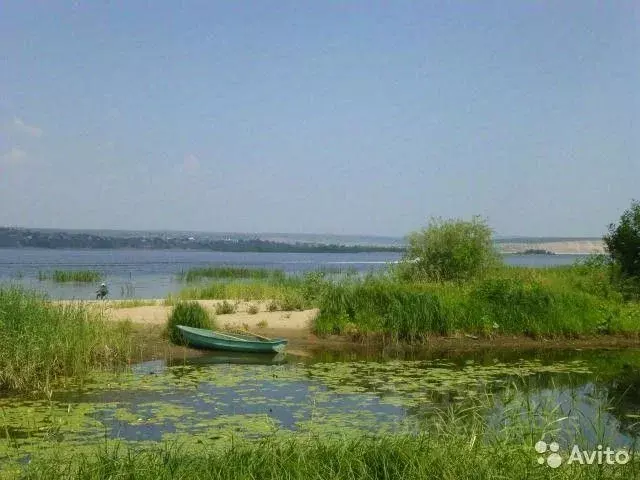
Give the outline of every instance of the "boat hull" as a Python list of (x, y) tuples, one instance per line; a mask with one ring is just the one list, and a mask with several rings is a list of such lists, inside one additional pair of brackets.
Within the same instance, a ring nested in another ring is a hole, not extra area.
[(181, 332), (188, 344), (193, 347), (201, 349), (259, 353), (280, 352), (285, 348), (288, 343), (286, 339), (275, 339), (266, 341), (260, 340), (254, 340), (239, 338), (229, 335), (215, 332), (210, 330), (200, 329), (178, 325), (177, 327)]

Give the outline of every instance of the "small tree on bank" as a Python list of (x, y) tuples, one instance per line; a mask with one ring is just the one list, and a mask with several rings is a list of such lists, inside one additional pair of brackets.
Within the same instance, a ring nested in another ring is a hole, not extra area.
[(489, 269), (500, 264), (501, 259), (495, 249), (492, 238), (492, 231), (484, 219), (478, 216), (473, 216), (471, 221), (455, 220), (432, 219), (427, 227), (417, 232), (410, 233), (407, 238), (408, 244), (407, 250), (399, 267), (399, 274), (404, 280), (425, 281), (459, 281), (479, 276)]
[(629, 208), (622, 215), (618, 224), (610, 224), (608, 233), (603, 238), (607, 250), (615, 267), (616, 272), (625, 289), (630, 288), (637, 291), (640, 284), (640, 203), (634, 200)]

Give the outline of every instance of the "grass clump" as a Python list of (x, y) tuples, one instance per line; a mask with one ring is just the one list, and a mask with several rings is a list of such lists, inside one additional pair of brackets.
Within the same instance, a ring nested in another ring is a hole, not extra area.
[(102, 279), (102, 275), (99, 271), (85, 270), (55, 270), (52, 272), (44, 272), (40, 271), (37, 278), (41, 281), (50, 280), (57, 283), (94, 283), (99, 281)]
[(247, 313), (251, 315), (254, 315), (258, 313), (259, 311), (259, 306), (255, 304), (251, 304), (247, 309)]
[(215, 309), (216, 314), (219, 315), (227, 314), (231, 314), (235, 313), (237, 309), (236, 305), (226, 300), (223, 301), (223, 302), (216, 304)]
[(81, 304), (54, 304), (41, 295), (18, 287), (0, 288), (0, 391), (45, 391), (56, 381), (71, 377), (81, 380), (87, 376), (92, 368), (110, 368), (127, 363), (130, 347), (129, 332), (121, 325), (110, 325), (103, 321), (100, 313)]
[(266, 310), (269, 312), (273, 312), (278, 311), (279, 307), (277, 302), (275, 300), (271, 300), (267, 303), (266, 308)]
[(177, 327), (179, 325), (197, 328), (209, 329), (213, 328), (213, 322), (209, 314), (205, 308), (197, 302), (194, 301), (190, 302), (178, 302), (173, 308), (167, 322), (167, 334), (169, 339), (172, 343), (180, 345), (185, 343), (185, 339), (180, 331)]
[(194, 268), (180, 274), (181, 281), (192, 282), (199, 281), (203, 279), (246, 279), (263, 280), (268, 279), (277, 280), (284, 279), (285, 275), (282, 270), (258, 269), (244, 267), (225, 266), (221, 267), (206, 267)]

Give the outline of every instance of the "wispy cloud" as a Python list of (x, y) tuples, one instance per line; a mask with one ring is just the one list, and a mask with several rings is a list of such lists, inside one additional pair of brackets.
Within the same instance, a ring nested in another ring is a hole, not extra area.
[(0, 164), (19, 164), (24, 162), (27, 158), (27, 152), (23, 150), (18, 147), (12, 147), (11, 150), (1, 155), (0, 156)]
[(16, 132), (38, 138), (42, 136), (43, 130), (36, 126), (26, 124), (21, 118), (15, 117), (13, 121), (13, 128)]

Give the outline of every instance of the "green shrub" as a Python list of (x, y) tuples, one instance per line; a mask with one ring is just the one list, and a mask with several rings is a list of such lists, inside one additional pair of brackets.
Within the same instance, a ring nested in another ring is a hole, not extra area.
[(185, 341), (180, 330), (176, 327), (179, 325), (206, 329), (213, 328), (213, 322), (205, 308), (197, 302), (179, 302), (174, 306), (168, 319), (167, 328), (167, 333), (171, 342), (175, 344), (184, 344)]
[(631, 279), (640, 280), (640, 202), (633, 201), (630, 208), (625, 211), (621, 216), (619, 224), (610, 224), (608, 234), (603, 237), (607, 250), (615, 264), (619, 267), (619, 271), (623, 279)]
[(258, 313), (259, 311), (259, 306), (255, 304), (251, 304), (247, 309), (247, 313), (251, 315), (254, 315)]
[(397, 268), (398, 275), (404, 280), (421, 281), (459, 281), (471, 279), (485, 273), (492, 268), (500, 264), (501, 260), (494, 247), (491, 230), (484, 220), (476, 216), (471, 221), (432, 219), (429, 225), (423, 230), (409, 234), (407, 250), (402, 261)]
[(272, 301), (269, 301), (266, 307), (267, 311), (272, 312), (277, 311), (279, 307), (277, 302), (274, 300), (270, 300)]
[(236, 312), (236, 305), (231, 303), (226, 300), (223, 301), (223, 302), (216, 304), (215, 308), (215, 312), (217, 315), (228, 314), (232, 314)]

